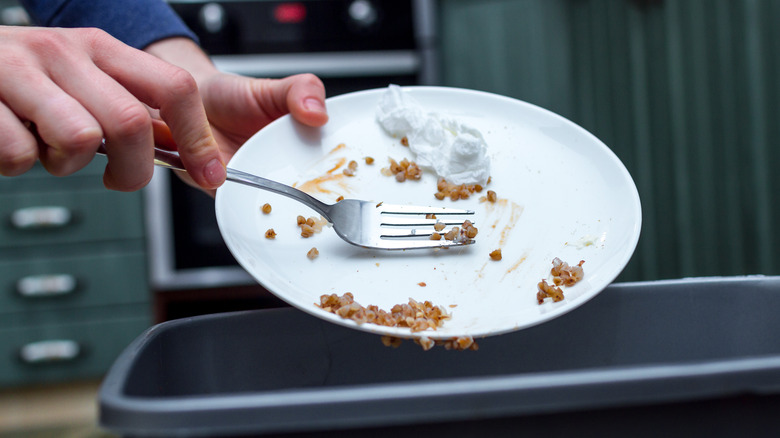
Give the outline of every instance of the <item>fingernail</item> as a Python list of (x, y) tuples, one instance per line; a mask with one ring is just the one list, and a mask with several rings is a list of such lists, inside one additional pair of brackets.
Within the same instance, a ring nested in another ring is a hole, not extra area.
[(320, 100), (316, 98), (308, 98), (304, 100), (304, 108), (310, 111), (317, 112), (325, 112), (325, 108), (324, 103)]
[(204, 170), (206, 181), (213, 187), (219, 186), (225, 181), (226, 175), (225, 167), (219, 160), (215, 158), (208, 162)]

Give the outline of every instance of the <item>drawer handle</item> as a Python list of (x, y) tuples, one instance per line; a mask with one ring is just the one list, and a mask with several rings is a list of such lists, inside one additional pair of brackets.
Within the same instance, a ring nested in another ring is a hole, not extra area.
[(18, 229), (30, 229), (53, 228), (63, 227), (69, 224), (72, 220), (72, 216), (71, 212), (68, 208), (60, 206), (41, 206), (37, 207), (30, 207), (18, 209), (11, 214), (11, 222), (14, 227)]
[(77, 281), (73, 275), (65, 274), (53, 274), (51, 275), (37, 275), (24, 277), (18, 280), (16, 285), (17, 291), (21, 296), (28, 298), (33, 298), (59, 296), (70, 294), (76, 291)]
[(71, 361), (77, 358), (81, 352), (81, 347), (76, 341), (70, 340), (48, 340), (44, 341), (40, 341), (27, 344), (22, 347), (19, 352), (20, 359), (25, 363), (30, 364), (35, 364), (56, 362)]

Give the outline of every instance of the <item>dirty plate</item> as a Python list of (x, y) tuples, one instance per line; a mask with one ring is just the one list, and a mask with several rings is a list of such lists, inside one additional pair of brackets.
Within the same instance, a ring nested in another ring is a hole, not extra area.
[[(384, 335), (444, 339), (462, 336), (480, 337), (508, 332), (535, 325), (573, 310), (603, 290), (621, 272), (634, 252), (640, 234), (641, 208), (636, 186), (620, 160), (593, 135), (558, 115), (522, 101), (478, 91), (438, 87), (404, 87), (427, 110), (456, 118), (480, 130), (487, 142), (492, 163), (489, 189), (497, 192), (498, 203), (482, 202), (478, 193), (464, 201), (435, 200), (436, 176), (427, 172), (420, 181), (398, 182), (380, 172), (389, 159), (414, 159), (407, 147), (385, 133), (374, 119), (375, 109), (385, 89), (363, 91), (328, 99), (329, 123), (321, 129), (303, 127), (288, 116), (277, 120), (253, 136), (230, 161), (232, 167), (296, 186), (329, 203), (341, 196), (390, 203), (444, 206), (473, 209), (479, 233), (474, 245), (456, 249), (391, 252), (365, 249), (346, 244), (329, 227), (309, 238), (301, 238), (296, 216), (315, 217), (315, 213), (300, 203), (275, 194), (228, 183), (219, 188), (216, 199), (217, 220), (225, 242), (239, 263), (261, 284), (290, 305), (332, 322)], [(452, 316), (439, 330), (411, 333), (409, 329), (366, 324), (358, 325), (315, 307), (322, 295), (352, 293), (357, 302), (389, 310), (395, 304), (427, 300), (445, 308)], [(579, 283), (564, 289), (564, 301), (537, 304), (537, 282), (548, 278), (555, 256), (573, 265), (584, 259), (585, 278)], [(351, 159), (360, 163), (353, 178), (342, 173)], [(504, 259), (492, 262), (488, 253), (501, 248)], [(313, 260), (306, 257), (311, 248), (317, 248), (319, 256)], [(272, 227), (277, 234), (274, 240), (263, 237)], [(264, 214), (260, 207), (267, 203), (272, 206), (271, 214)], [(363, 158), (372, 157), (375, 163), (369, 166)]]

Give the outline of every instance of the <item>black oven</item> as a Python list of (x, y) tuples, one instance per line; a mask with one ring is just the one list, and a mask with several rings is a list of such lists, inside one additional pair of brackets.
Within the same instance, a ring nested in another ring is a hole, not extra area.
[[(202, 1), (182, 0), (169, 3), (199, 37), (202, 45), (211, 55), (218, 69), (255, 77), (280, 77), (305, 72), (315, 73), (322, 79), (330, 96), (363, 89), (384, 87), (391, 83), (404, 85), (437, 83), (437, 49), (434, 0), (318, 0), (283, 2), (279, 1)], [(237, 265), (224, 244), (216, 223), (213, 199), (182, 183), (167, 171), (158, 169), (145, 193), (151, 261), (151, 282), (155, 290), (197, 289), (254, 284), (252, 278)]]

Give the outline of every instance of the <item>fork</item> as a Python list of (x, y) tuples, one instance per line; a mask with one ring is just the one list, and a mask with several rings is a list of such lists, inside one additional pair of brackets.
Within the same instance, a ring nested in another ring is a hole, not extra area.
[[(433, 248), (441, 248), (467, 245), (475, 243), (474, 239), (457, 238), (453, 240), (430, 240), (435, 225), (438, 221), (448, 227), (462, 225), (466, 217), (472, 216), (475, 211), (442, 207), (395, 205), (351, 199), (345, 199), (333, 204), (327, 204), (298, 189), (252, 174), (228, 167), (226, 171), (228, 181), (234, 182), (280, 194), (296, 200), (310, 207), (331, 223), (336, 234), (348, 243), (361, 247), (388, 250), (399, 250)], [(155, 148), (154, 165), (176, 170), (186, 171), (180, 158), (177, 153)], [(97, 150), (98, 154), (105, 155), (105, 149), (103, 145)], [(436, 218), (426, 218), (432, 214)]]

